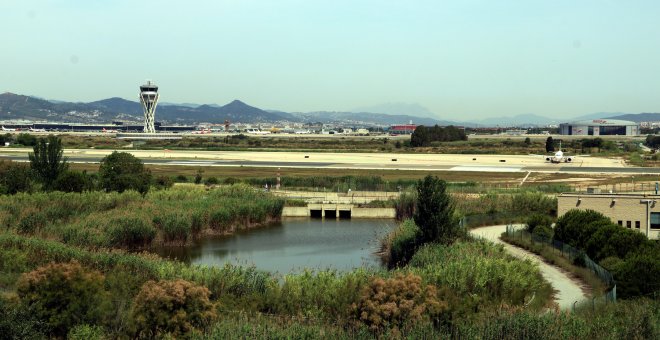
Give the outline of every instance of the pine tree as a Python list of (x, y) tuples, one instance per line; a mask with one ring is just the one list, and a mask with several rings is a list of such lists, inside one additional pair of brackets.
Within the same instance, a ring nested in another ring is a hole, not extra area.
[(417, 188), (418, 197), (414, 220), (421, 232), (421, 243), (438, 242), (445, 244), (450, 244), (460, 236), (462, 232), (457, 219), (454, 215), (454, 206), (450, 196), (447, 192), (447, 185), (445, 181), (429, 175), (422, 180), (418, 181)]

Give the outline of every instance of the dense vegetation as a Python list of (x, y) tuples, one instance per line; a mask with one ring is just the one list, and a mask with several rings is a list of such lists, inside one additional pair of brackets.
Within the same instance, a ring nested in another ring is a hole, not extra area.
[(437, 125), (429, 127), (422, 125), (417, 127), (411, 136), (410, 145), (414, 147), (421, 147), (430, 146), (432, 142), (439, 142), (462, 141), (468, 140), (464, 130), (453, 126), (441, 127)]
[(45, 192), (30, 194), (22, 193), (0, 199), (0, 224), (4, 229), (25, 235), (32, 235), (59, 240), (64, 243), (96, 248), (101, 247), (132, 248), (147, 247), (156, 242), (187, 243), (201, 233), (224, 233), (266, 223), (280, 218), (284, 200), (243, 185), (236, 185), (209, 190), (199, 187), (183, 187), (150, 192), (145, 197), (134, 191), (105, 193), (96, 191), (79, 193)]
[(660, 246), (657, 241), (651, 241), (642, 233), (613, 224), (609, 219), (600, 213), (589, 210), (571, 210), (558, 219), (554, 232), (554, 238), (567, 243), (579, 249), (584, 250), (589, 257), (598, 262), (605, 268), (612, 272), (617, 283), (617, 294), (623, 298), (642, 295), (651, 296), (660, 292), (660, 284), (658, 280), (660, 276)]

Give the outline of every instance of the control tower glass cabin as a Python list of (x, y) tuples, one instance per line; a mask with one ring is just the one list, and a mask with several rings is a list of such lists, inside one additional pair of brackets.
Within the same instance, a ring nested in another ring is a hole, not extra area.
[(150, 81), (148, 81), (147, 84), (140, 86), (140, 101), (142, 105), (144, 112), (144, 133), (155, 133), (155, 112), (157, 104), (159, 98), (158, 91), (158, 87)]

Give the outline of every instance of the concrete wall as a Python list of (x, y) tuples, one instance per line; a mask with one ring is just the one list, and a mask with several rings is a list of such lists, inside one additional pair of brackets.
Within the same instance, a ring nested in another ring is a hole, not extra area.
[(353, 208), (351, 214), (352, 218), (396, 218), (396, 210), (393, 208)]
[(310, 212), (308, 208), (306, 207), (284, 207), (282, 213), (282, 217), (308, 217), (310, 216)]
[[(558, 215), (561, 216), (570, 210), (575, 209), (586, 210), (588, 209), (597, 211), (610, 218), (613, 222), (618, 224), (620, 220), (623, 227), (627, 227), (629, 221), (631, 226), (630, 229), (638, 231), (646, 235), (651, 239), (660, 239), (660, 229), (653, 229), (649, 228), (649, 218), (651, 212), (660, 212), (660, 196), (628, 195), (606, 194), (563, 194), (558, 197)], [(639, 222), (640, 227), (636, 229), (636, 222)], [(645, 203), (650, 200), (651, 203)], [(655, 199), (656, 203), (652, 203)]]

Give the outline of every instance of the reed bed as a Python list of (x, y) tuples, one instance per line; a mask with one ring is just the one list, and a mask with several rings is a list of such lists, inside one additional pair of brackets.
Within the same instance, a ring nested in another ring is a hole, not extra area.
[(76, 193), (52, 192), (6, 196), (0, 203), (0, 223), (5, 229), (24, 234), (56, 239), (65, 243), (96, 248), (110, 247), (119, 248), (145, 248), (156, 242), (164, 243), (185, 244), (201, 233), (230, 233), (236, 230), (261, 225), (280, 218), (284, 200), (244, 185), (234, 185), (207, 190), (195, 187), (176, 188), (151, 192), (144, 197), (135, 192), (113, 193), (94, 192)]

